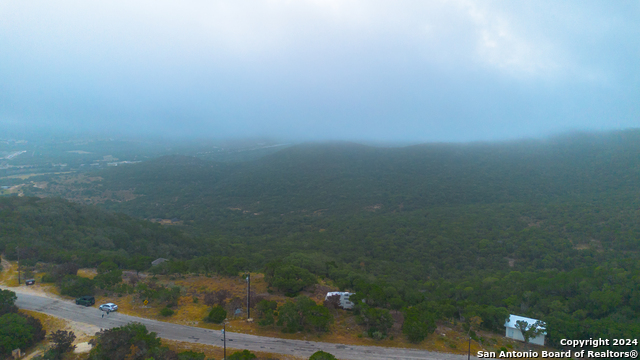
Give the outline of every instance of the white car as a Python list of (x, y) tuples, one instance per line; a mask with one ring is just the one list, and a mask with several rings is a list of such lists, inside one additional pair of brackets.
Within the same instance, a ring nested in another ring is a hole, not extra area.
[(107, 303), (102, 305), (101, 306), (100, 304), (99, 309), (103, 311), (107, 311), (112, 312), (117, 310), (118, 308), (119, 307), (115, 304), (111, 303)]

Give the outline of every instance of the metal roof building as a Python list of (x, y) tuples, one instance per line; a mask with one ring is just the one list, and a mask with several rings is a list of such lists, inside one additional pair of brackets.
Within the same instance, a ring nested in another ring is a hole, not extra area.
[(165, 262), (170, 261), (167, 259), (163, 258), (159, 258), (151, 262), (152, 266), (156, 266)]
[[(528, 325), (530, 327), (540, 320), (519, 316), (511, 314), (505, 323), (506, 331), (505, 337), (515, 339), (520, 341), (524, 341), (524, 337), (521, 331), (516, 327), (517, 321), (525, 321)], [(546, 324), (542, 321), (544, 331), (541, 334), (534, 338), (529, 339), (529, 343), (540, 345), (544, 345), (545, 337), (547, 333), (546, 330)]]

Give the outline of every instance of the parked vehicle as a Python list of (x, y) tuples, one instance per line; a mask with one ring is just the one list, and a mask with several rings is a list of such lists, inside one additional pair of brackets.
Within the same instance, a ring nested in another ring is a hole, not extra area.
[(95, 300), (94, 296), (83, 296), (76, 299), (76, 304), (78, 305), (91, 306), (95, 304)]
[(108, 304), (103, 304), (99, 306), (99, 309), (103, 311), (105, 311), (112, 312), (117, 310), (118, 308), (119, 307), (115, 304), (111, 303), (106, 303)]
[(35, 283), (35, 279), (29, 279), (25, 281), (25, 283), (27, 286), (32, 285), (36, 284)]

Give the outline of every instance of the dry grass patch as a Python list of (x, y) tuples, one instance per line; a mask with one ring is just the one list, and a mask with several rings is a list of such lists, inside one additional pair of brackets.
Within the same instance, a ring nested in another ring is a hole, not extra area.
[(98, 327), (88, 324), (71, 321), (35, 311), (20, 309), (19, 312), (33, 317), (41, 321), (45, 330), (48, 335), (56, 331), (61, 330), (72, 331), (76, 336), (75, 344), (88, 341), (99, 331)]
[(67, 172), (61, 172), (41, 173), (33, 173), (27, 174), (13, 175), (4, 177), (2, 178), (11, 179), (19, 179), (24, 180), (29, 178), (32, 177), (44, 175), (51, 175), (68, 174), (76, 172), (74, 171), (71, 171)]
[(17, 264), (14, 262), (10, 262), (2, 258), (1, 262), (2, 268), (2, 272), (0, 272), (0, 282), (4, 285), (10, 287), (15, 287), (19, 286), (18, 281), (18, 277)]
[[(223, 348), (215, 346), (202, 344), (162, 339), (162, 343), (175, 352), (192, 351), (204, 353), (208, 359), (214, 358), (217, 359), (222, 359), (224, 354)], [(252, 351), (259, 358), (285, 360), (306, 360), (307, 358), (292, 356), (294, 355), (287, 355), (253, 351)], [(227, 356), (239, 351), (244, 350), (227, 347)]]
[(96, 275), (97, 277), (97, 270), (93, 268), (83, 268), (78, 270), (77, 275), (78, 276), (86, 278), (93, 279)]
[[(226, 331), (263, 336), (299, 340), (316, 341), (354, 345), (408, 348), (464, 354), (467, 348), (467, 338), (459, 332), (449, 329), (445, 337), (432, 335), (426, 340), (419, 344), (410, 343), (402, 333), (400, 325), (394, 327), (387, 338), (378, 340), (367, 337), (365, 328), (357, 324), (352, 312), (343, 310), (333, 310), (334, 322), (327, 333), (314, 333), (300, 332), (292, 334), (284, 333), (277, 326), (261, 326), (254, 322), (247, 322), (245, 312), (238, 318), (229, 313)], [(206, 276), (157, 276), (157, 282), (165, 286), (178, 286), (182, 288), (182, 295), (178, 300), (178, 305), (172, 308), (175, 312), (172, 316), (164, 317), (159, 314), (164, 305), (152, 302), (145, 306), (142, 299), (135, 295), (96, 297), (98, 303), (113, 302), (119, 305), (119, 311), (126, 314), (184, 325), (220, 330), (222, 325), (208, 323), (203, 320), (212, 308), (204, 303), (204, 296), (208, 291), (227, 290), (230, 294), (229, 298), (238, 297), (243, 300), (243, 311), (246, 311), (246, 281), (238, 277)], [(252, 292), (282, 304), (290, 299), (278, 294), (268, 294), (264, 274), (252, 274)], [(319, 303), (323, 302), (326, 291), (330, 291), (334, 288), (322, 282), (316, 286), (314, 291), (301, 293)], [(477, 342), (472, 342), (472, 351), (483, 349)]]
[(45, 314), (39, 312), (21, 309), (19, 312), (33, 317), (41, 321), (43, 327), (47, 334), (49, 334), (58, 330), (64, 330), (67, 326), (67, 322), (63, 319)]

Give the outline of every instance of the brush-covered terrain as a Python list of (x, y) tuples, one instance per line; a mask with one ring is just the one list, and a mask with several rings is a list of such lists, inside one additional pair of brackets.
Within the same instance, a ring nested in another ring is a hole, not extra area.
[[(163, 268), (166, 273), (206, 273), (235, 274), (247, 270), (288, 277), (291, 272), (328, 280), (338, 288), (355, 291), (364, 302), (358, 316), (393, 310), (403, 311), (408, 333), (430, 333), (433, 321), (465, 322), (479, 316), (485, 329), (502, 333), (505, 317), (510, 313), (546, 320), (550, 345), (557, 345), (560, 338), (629, 337), (640, 332), (640, 221), (640, 131), (623, 132), (563, 136), (547, 140), (484, 144), (430, 144), (400, 148), (377, 148), (347, 143), (296, 145), (256, 160), (239, 163), (219, 163), (186, 156), (166, 156), (125, 167), (112, 168), (82, 176), (67, 174), (46, 179), (45, 184), (24, 189), (26, 195), (63, 197), (97, 204), (101, 208), (130, 215), (107, 215), (152, 232), (166, 229), (171, 235), (166, 241), (156, 235), (141, 241), (132, 227), (124, 230), (127, 236), (100, 232), (116, 246), (83, 245), (79, 248), (59, 248), (67, 254), (87, 248), (91, 253), (113, 252), (89, 265), (108, 259), (125, 268), (129, 257), (162, 255), (174, 260)], [(0, 246), (10, 249), (24, 238), (21, 234), (46, 234), (46, 226), (22, 225), (14, 210), (3, 212), (1, 216), (14, 216), (9, 238), (6, 224), (0, 230)], [(386, 337), (385, 326), (365, 319), (371, 336)], [(85, 244), (95, 244), (96, 232), (75, 237)], [(275, 280), (272, 290), (291, 293), (291, 287)], [(133, 218), (161, 221), (172, 226), (143, 223)], [(24, 247), (45, 246), (34, 240), (25, 240)], [(190, 244), (182, 248), (171, 245), (178, 240)], [(293, 279), (306, 285), (304, 275)]]

